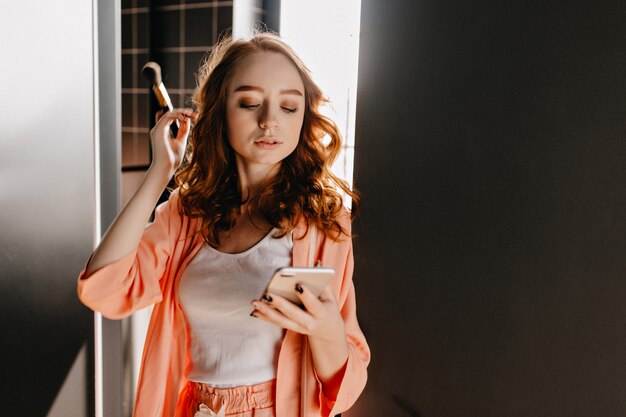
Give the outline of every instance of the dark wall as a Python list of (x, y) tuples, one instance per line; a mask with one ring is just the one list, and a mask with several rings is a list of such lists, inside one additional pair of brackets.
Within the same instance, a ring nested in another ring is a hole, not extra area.
[(626, 24), (626, 4), (620, 1), (394, 1), (363, 0), (356, 130), (355, 183), (365, 201), (355, 228), (356, 281), (360, 318), (373, 352), (369, 386), (349, 416), (495, 417), (562, 416), (626, 416)]

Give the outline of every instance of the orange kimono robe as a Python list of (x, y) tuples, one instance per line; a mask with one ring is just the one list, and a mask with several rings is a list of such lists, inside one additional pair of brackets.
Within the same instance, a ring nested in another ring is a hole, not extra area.
[[(178, 282), (186, 266), (203, 244), (204, 240), (199, 232), (200, 220), (181, 215), (178, 210), (178, 192), (174, 190), (169, 200), (157, 208), (154, 222), (146, 228), (137, 250), (87, 276), (84, 269), (78, 277), (78, 296), (84, 304), (108, 318), (117, 319), (125, 317), (139, 309), (154, 304), (145, 344), (136, 395), (134, 417), (175, 417), (179, 393), (187, 381), (185, 375), (190, 359), (187, 353), (188, 330), (177, 295)], [(352, 240), (343, 236), (336, 242), (317, 232), (317, 247), (309, 251), (312, 232), (307, 232), (306, 224), (302, 221), (294, 231), (292, 266), (309, 266), (315, 261), (308, 258), (310, 252), (326, 267), (333, 267), (336, 272), (331, 284), (340, 307), (349, 346), (349, 355), (342, 378), (337, 378), (337, 398), (327, 398), (314, 369), (312, 359), (305, 336), (291, 331), (286, 331), (280, 350), (277, 368), (276, 403), (276, 417), (321, 417), (333, 416), (350, 408), (365, 387), (370, 353), (366, 340), (357, 322), (354, 285), (352, 281), (353, 265)], [(348, 233), (351, 229), (349, 214), (345, 211), (339, 221)]]

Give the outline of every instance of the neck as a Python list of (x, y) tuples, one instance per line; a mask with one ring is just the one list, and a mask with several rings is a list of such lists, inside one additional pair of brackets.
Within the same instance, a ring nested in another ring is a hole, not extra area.
[(276, 175), (280, 167), (280, 163), (273, 165), (259, 165), (261, 164), (249, 165), (243, 164), (237, 161), (238, 174), (241, 188), (242, 198), (245, 200), (251, 197), (254, 197), (260, 193), (267, 182)]

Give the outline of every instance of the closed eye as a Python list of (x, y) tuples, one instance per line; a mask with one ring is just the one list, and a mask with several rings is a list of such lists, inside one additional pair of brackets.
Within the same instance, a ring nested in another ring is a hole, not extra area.
[(282, 107), (283, 110), (289, 113), (293, 113), (297, 112), (298, 109), (296, 108)]
[(250, 104), (240, 103), (240, 108), (247, 109), (255, 109), (259, 107), (261, 105), (259, 104)]

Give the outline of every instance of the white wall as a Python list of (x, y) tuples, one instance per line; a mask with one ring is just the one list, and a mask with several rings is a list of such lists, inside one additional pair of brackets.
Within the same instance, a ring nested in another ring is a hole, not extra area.
[(344, 139), (344, 148), (333, 169), (336, 174), (352, 183), (354, 150), (354, 125), (356, 105), (356, 93), (358, 66), (358, 51), (360, 27), (360, 0), (321, 0), (315, 1), (281, 0), (280, 36), (293, 47), (312, 72), (315, 80), (330, 99), (332, 108), (325, 109), (324, 113), (336, 122)]
[(0, 339), (2, 379), (11, 382), (2, 389), (2, 415), (54, 415), (77, 416), (88, 415), (90, 382), (93, 378), (93, 369), (88, 364), (89, 339), (93, 331), (93, 316), (76, 298), (76, 277), (93, 246), (96, 227), (94, 187), (95, 181), (95, 99), (93, 2), (81, 0), (3, 1), (0, 22), (0, 99), (0, 274), (0, 315), (3, 319)]

